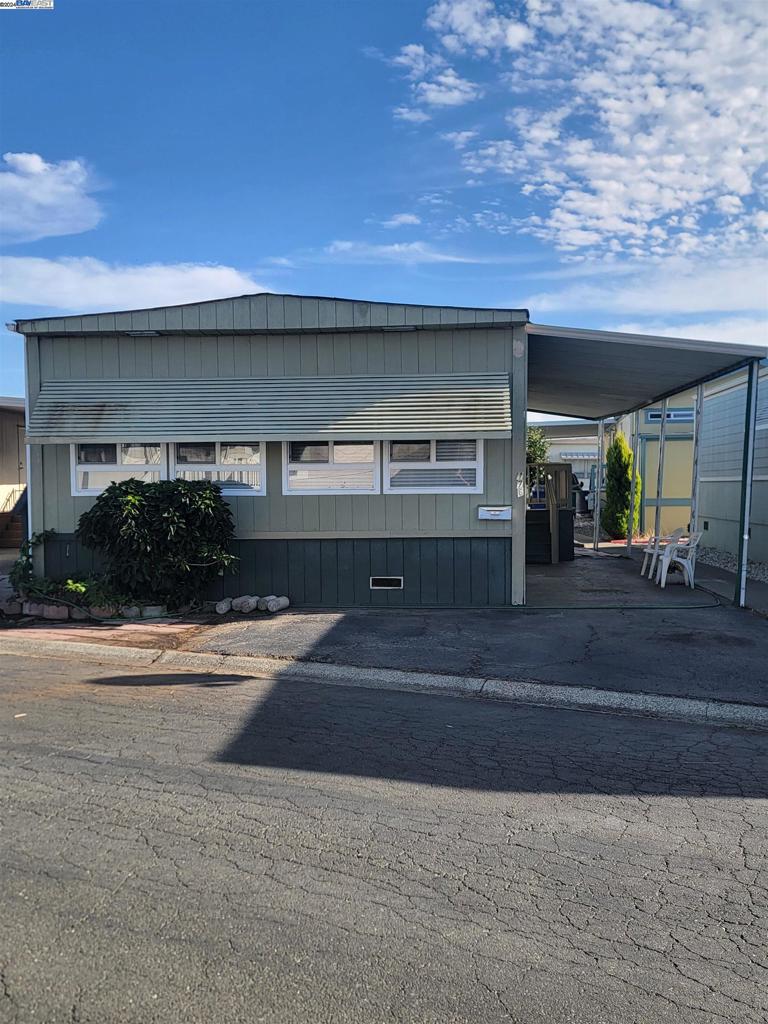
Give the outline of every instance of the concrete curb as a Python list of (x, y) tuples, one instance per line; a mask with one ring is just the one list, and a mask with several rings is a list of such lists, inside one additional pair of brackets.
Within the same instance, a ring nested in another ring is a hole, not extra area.
[(0, 637), (0, 654), (81, 661), (142, 667), (164, 668), (214, 675), (237, 673), (255, 678), (273, 678), (277, 674), (293, 679), (337, 685), (461, 696), (564, 709), (631, 715), (701, 724), (768, 730), (768, 706), (630, 692), (621, 692), (581, 686), (568, 686), (523, 680), (511, 680), (347, 666), (267, 657), (237, 656), (63, 641), (40, 640), (22, 637)]

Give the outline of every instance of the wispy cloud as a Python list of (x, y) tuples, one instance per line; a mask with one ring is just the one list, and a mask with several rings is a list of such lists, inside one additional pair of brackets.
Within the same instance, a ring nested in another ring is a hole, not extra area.
[(668, 321), (619, 322), (603, 325), (603, 329), (634, 333), (643, 333), (667, 337), (677, 337), (768, 346), (768, 319), (763, 319), (744, 317), (729, 317), (721, 319), (708, 321), (681, 321), (671, 325)]
[[(634, 0), (530, 0), (515, 17), (508, 6), (491, 0), (438, 0), (428, 11), (425, 25), (431, 36), (429, 67), (412, 62), (409, 87), (417, 109), (440, 97), (439, 77), (453, 75), (469, 84), (465, 90), (445, 88), (445, 99), (459, 106), (484, 92), (504, 90), (515, 105), (506, 118), (507, 131), (473, 135), (460, 127), (448, 134), (471, 181), (507, 179), (518, 187), (505, 220), (485, 218), (484, 227), (497, 233), (500, 225), (551, 244), (567, 258), (591, 258), (604, 254), (636, 260), (674, 256), (695, 256), (703, 260), (749, 253), (768, 228), (768, 214), (761, 208), (765, 190), (764, 159), (768, 141), (764, 55), (768, 48), (768, 8), (763, 4), (724, 0), (714, 3), (673, 0), (660, 4)], [(451, 64), (460, 54), (475, 61), (474, 81), (461, 79)]]
[(0, 260), (3, 302), (26, 306), (81, 311), (132, 308), (197, 301), (268, 290), (245, 273), (232, 267), (213, 264), (147, 264), (129, 265), (109, 264), (94, 258), (62, 258), (54, 259), (2, 256)]
[(421, 218), (416, 214), (408, 212), (402, 212), (393, 215), (387, 219), (381, 222), (383, 227), (391, 229), (407, 226), (416, 226), (421, 224)]
[(341, 263), (364, 263), (377, 264), (388, 263), (411, 264), (446, 263), (475, 263), (484, 261), (465, 256), (444, 252), (423, 241), (416, 241), (404, 243), (376, 244), (363, 241), (337, 240), (325, 247), (322, 254), (325, 260)]
[(431, 115), (420, 109), (401, 105), (393, 109), (393, 115), (395, 119), (409, 123), (416, 124), (422, 124), (431, 120)]
[(704, 265), (692, 260), (669, 260), (656, 265), (636, 264), (632, 274), (598, 275), (561, 288), (529, 295), (522, 304), (534, 310), (537, 317), (559, 310), (640, 315), (657, 319), (661, 315), (682, 315), (749, 311), (764, 316), (768, 303), (764, 261), (756, 259), (726, 261)]
[(516, 51), (532, 40), (533, 32), (525, 23), (499, 11), (491, 0), (439, 0), (429, 11), (427, 18), (427, 26), (438, 35), (442, 45), (451, 53), (462, 54), (468, 50), (478, 56), (485, 56), (502, 51)]
[(103, 218), (101, 206), (91, 194), (98, 187), (93, 175), (82, 160), (65, 160), (50, 164), (37, 153), (7, 153), (3, 154), (4, 169), (0, 169), (0, 204), (3, 208), (2, 237), (6, 243), (15, 243), (84, 232), (96, 227)]
[(482, 96), (484, 91), (478, 84), (462, 77), (452, 68), (448, 68), (426, 80), (415, 82), (413, 86), (414, 96), (417, 102), (434, 107), (453, 107), (462, 106)]

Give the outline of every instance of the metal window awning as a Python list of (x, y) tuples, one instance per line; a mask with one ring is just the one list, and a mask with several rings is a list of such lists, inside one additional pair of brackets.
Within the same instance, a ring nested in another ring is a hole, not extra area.
[(539, 325), (530, 323), (526, 327), (528, 338), (528, 409), (535, 412), (598, 419), (621, 415), (679, 393), (766, 356), (766, 349), (750, 345)]
[(509, 376), (504, 373), (468, 373), (447, 375), (302, 377), (258, 379), (197, 379), (50, 380), (44, 383), (31, 412), (27, 434), (29, 443), (69, 443), (77, 440), (110, 441), (232, 440), (259, 439), (383, 439), (410, 436), (435, 438), (465, 436), (476, 438), (509, 437), (511, 429)]

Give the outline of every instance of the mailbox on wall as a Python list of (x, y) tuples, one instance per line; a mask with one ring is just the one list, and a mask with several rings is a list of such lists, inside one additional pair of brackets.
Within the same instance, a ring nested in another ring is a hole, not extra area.
[(478, 520), (511, 520), (512, 516), (512, 506), (478, 506)]

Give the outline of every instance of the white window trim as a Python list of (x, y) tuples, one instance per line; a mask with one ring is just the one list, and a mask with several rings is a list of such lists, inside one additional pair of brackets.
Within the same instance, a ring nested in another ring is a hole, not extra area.
[[(381, 493), (381, 445), (380, 441), (364, 442), (373, 444), (373, 462), (334, 464), (332, 457), (334, 441), (327, 439), (314, 440), (314, 443), (329, 445), (329, 461), (321, 463), (290, 463), (290, 441), (282, 441), (282, 494), (287, 497), (349, 495), (373, 495)], [(340, 488), (328, 489), (318, 488), (297, 490), (289, 488), (289, 469), (310, 469), (314, 467), (325, 467), (335, 465), (343, 465), (351, 469), (373, 467), (373, 484), (371, 488)], [(355, 443), (355, 437), (344, 438), (344, 443)], [(311, 442), (313, 438), (296, 440)]]
[[(476, 440), (476, 461), (459, 460), (455, 461), (436, 460), (436, 439), (430, 439), (430, 462), (401, 461), (390, 462), (390, 441), (384, 442), (384, 493), (405, 495), (412, 494), (481, 494), (484, 490), (484, 444), (482, 439), (472, 438), (465, 435), (455, 438), (443, 438), (439, 440)], [(474, 487), (392, 487), (390, 483), (392, 465), (396, 468), (403, 467), (411, 469), (433, 469), (437, 468), (450, 469), (474, 468), (476, 472), (476, 483)], [(410, 437), (404, 437), (396, 440), (409, 441)]]
[(155, 442), (161, 447), (161, 456), (159, 464), (135, 464), (128, 466), (119, 462), (107, 464), (95, 463), (83, 464), (77, 463), (77, 449), (79, 444), (115, 444), (118, 454), (121, 445), (133, 443), (140, 444), (148, 442), (133, 442), (126, 440), (103, 442), (96, 442), (85, 440), (70, 444), (71, 495), (76, 496), (94, 497), (102, 494), (105, 488), (78, 488), (78, 471), (108, 472), (112, 470), (119, 472), (125, 472), (132, 468), (143, 473), (148, 470), (159, 474), (159, 480), (168, 479), (168, 445), (160, 442)]
[[(260, 487), (256, 489), (246, 489), (229, 487), (222, 481), (212, 481), (219, 484), (223, 497), (261, 497), (266, 495), (267, 459), (266, 441), (256, 438), (235, 437), (224, 441), (206, 441), (198, 439), (180, 439), (168, 444), (168, 479), (177, 479), (177, 472), (190, 471), (209, 472), (248, 471), (249, 465), (260, 473)], [(227, 464), (220, 461), (221, 443), (259, 444), (260, 461), (256, 464)], [(176, 444), (209, 444), (214, 443), (217, 461), (213, 463), (176, 463)]]

